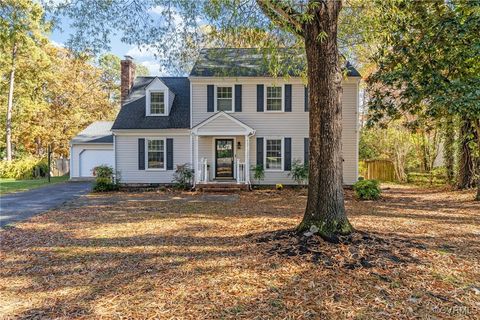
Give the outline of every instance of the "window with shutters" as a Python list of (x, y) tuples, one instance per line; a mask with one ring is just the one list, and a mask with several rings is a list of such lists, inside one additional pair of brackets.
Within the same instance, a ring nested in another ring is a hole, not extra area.
[(146, 139), (147, 148), (146, 167), (148, 169), (152, 169), (165, 170), (165, 139)]
[(283, 149), (282, 147), (283, 143), (283, 139), (279, 138), (272, 139), (268, 138), (265, 141), (265, 150), (264, 154), (265, 158), (265, 170), (279, 171), (283, 170)]
[(282, 87), (278, 86), (267, 86), (266, 89), (266, 111), (283, 111)]
[(217, 86), (216, 89), (216, 105), (217, 111), (233, 112), (233, 87), (231, 86), (225, 87)]
[(162, 115), (166, 115), (165, 100), (165, 93), (162, 91), (149, 91), (149, 106), (148, 110), (147, 115), (151, 116)]

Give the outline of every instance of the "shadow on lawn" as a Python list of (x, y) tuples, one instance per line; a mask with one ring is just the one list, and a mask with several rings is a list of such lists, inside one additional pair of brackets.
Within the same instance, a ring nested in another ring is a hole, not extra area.
[[(356, 244), (337, 246), (312, 239), (303, 241), (289, 235), (285, 228), (286, 217), (294, 225), (301, 214), (301, 201), (285, 199), (271, 205), (268, 210), (259, 205), (251, 206), (260, 196), (253, 194), (252, 201), (240, 203), (233, 214), (231, 203), (190, 203), (177, 201), (159, 202), (151, 201), (152, 195), (146, 195), (147, 201), (129, 201), (115, 194), (98, 199), (96, 205), (86, 203), (82, 208), (72, 207), (50, 213), (46, 219), (27, 228), (14, 228), (1, 235), (1, 247), (14, 258), (0, 260), (0, 277), (7, 282), (12, 279), (13, 285), (3, 287), (11, 293), (20, 297), (26, 292), (47, 295), (40, 307), (35, 306), (15, 316), (19, 318), (90, 317), (98, 316), (95, 309), (99, 300), (121, 297), (127, 302), (130, 295), (154, 298), (167, 287), (195, 285), (198, 277), (212, 277), (234, 271), (241, 273), (253, 263), (273, 272), (283, 266), (293, 264), (298, 270), (295, 276), (276, 286), (267, 286), (270, 280), (261, 283), (264, 294), (254, 294), (240, 301), (224, 300), (221, 308), (205, 311), (204, 316), (214, 318), (241, 315), (250, 310), (273, 317), (283, 315), (295, 305), (286, 303), (291, 295), (304, 294), (316, 304), (304, 308), (304, 318), (333, 317), (335, 313), (328, 311), (332, 299), (340, 301), (349, 296), (367, 294), (379, 280), (388, 283), (408, 278), (411, 269), (402, 267), (425, 263), (413, 253), (442, 250), (458, 250), (466, 238), (471, 247), (479, 247), (479, 240), (467, 235), (454, 239), (444, 239), (443, 233), (431, 238), (417, 233), (408, 237), (394, 234), (370, 231)], [(158, 233), (147, 233), (130, 236), (79, 236), (77, 232), (91, 228), (101, 231), (103, 226), (114, 229), (123, 223), (130, 228), (148, 225), (150, 221), (158, 223)], [(391, 213), (381, 208), (385, 203), (379, 202), (352, 216), (372, 216), (371, 210), (379, 212), (378, 216), (387, 219), (395, 217), (426, 221), (432, 220), (429, 215)], [(238, 233), (229, 223), (245, 223), (246, 219), (268, 221), (255, 226), (250, 234)], [(392, 207), (413, 210), (425, 200), (401, 203), (404, 199), (413, 197), (411, 193), (399, 199), (390, 199)], [(347, 275), (355, 281), (370, 285), (350, 293), (348, 283), (334, 281), (339, 274)], [(319, 270), (324, 271), (316, 283), (315, 290), (308, 290), (300, 283)], [(465, 217), (447, 219), (448, 213), (443, 212), (441, 217), (437, 219), (439, 223), (456, 225), (464, 222)], [(399, 269), (394, 278), (372, 272), (361, 272), (371, 268), (390, 270)], [(14, 285), (17, 277), (29, 279), (28, 285), (21, 287)], [(326, 292), (332, 292), (332, 285), (338, 288), (338, 296), (325, 296)], [(173, 219), (177, 224), (174, 229), (161, 228)], [(364, 204), (354, 202), (349, 198), (349, 210)], [(233, 277), (230, 284), (234, 285), (242, 280)], [(211, 303), (209, 295), (203, 297), (205, 304)], [(262, 231), (262, 228), (275, 229), (284, 228), (276, 231)], [(41, 228), (43, 222), (53, 226)], [(74, 292), (60, 295), (55, 292)], [(110, 315), (119, 314), (114, 309)], [(332, 278), (321, 278), (329, 274)]]

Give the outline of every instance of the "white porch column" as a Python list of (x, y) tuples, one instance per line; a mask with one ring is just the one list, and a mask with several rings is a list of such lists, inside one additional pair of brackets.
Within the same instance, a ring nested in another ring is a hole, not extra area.
[(198, 151), (199, 139), (198, 135), (194, 135), (194, 161), (195, 179), (195, 183), (199, 182), (201, 180), (200, 173), (199, 162), (198, 155)]
[(244, 167), (245, 173), (245, 182), (247, 185), (250, 181), (250, 176), (249, 178), (250, 172), (249, 165), (250, 167), (249, 160), (250, 155), (249, 140), (249, 135), (245, 135), (245, 163)]

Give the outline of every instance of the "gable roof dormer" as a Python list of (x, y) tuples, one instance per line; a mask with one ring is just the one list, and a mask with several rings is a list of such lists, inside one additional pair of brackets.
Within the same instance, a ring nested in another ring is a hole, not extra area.
[(145, 88), (145, 102), (146, 100), (145, 109), (145, 116), (168, 116), (172, 108), (175, 95), (165, 83), (164, 81), (157, 77), (155, 77)]

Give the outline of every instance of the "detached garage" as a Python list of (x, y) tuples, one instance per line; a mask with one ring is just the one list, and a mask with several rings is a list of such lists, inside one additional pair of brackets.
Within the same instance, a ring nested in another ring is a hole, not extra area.
[(94, 177), (92, 171), (96, 166), (103, 165), (108, 165), (114, 167), (114, 159), (113, 136), (110, 130), (114, 122), (100, 121), (99, 122), (95, 122), (90, 125), (71, 140), (70, 174), (70, 179), (86, 179)]

